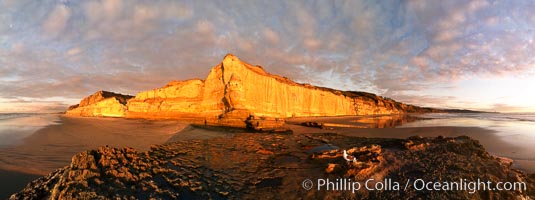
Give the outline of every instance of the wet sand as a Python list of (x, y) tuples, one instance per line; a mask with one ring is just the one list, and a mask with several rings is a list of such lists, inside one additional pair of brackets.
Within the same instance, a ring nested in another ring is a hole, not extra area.
[[(49, 125), (24, 138), (21, 144), (0, 149), (0, 169), (40, 175), (44, 175), (58, 168), (69, 164), (73, 155), (79, 152), (107, 145), (113, 147), (132, 147), (139, 151), (144, 151), (154, 144), (161, 144), (176, 141), (195, 139), (207, 139), (215, 137), (229, 137), (233, 134), (218, 130), (211, 130), (192, 126), (187, 122), (182, 122), (174, 120), (156, 120), (109, 118), (87, 118), (59, 116), (59, 124)], [(456, 127), (452, 126), (391, 128), (411, 121), (415, 119), (399, 118), (395, 116), (363, 117), (350, 116), (352, 117), (312, 117), (287, 119), (287, 126), (296, 133), (316, 133), (335, 132), (343, 135), (374, 138), (405, 138), (416, 135), (427, 137), (435, 137), (441, 135), (447, 137), (466, 135), (478, 140), (490, 153), (518, 160), (517, 167), (530, 171), (535, 171), (535, 163), (529, 155), (523, 155), (524, 149), (503, 141), (493, 130), (475, 127)], [(306, 127), (297, 124), (305, 121), (316, 121), (332, 125), (322, 129)], [(350, 125), (350, 127), (344, 127), (339, 125)]]
[[(152, 144), (162, 144), (166, 142), (178, 132), (185, 128), (189, 124), (181, 122), (166, 120), (155, 121), (139, 119), (105, 118), (85, 118), (60, 116), (56, 124), (49, 125), (37, 130), (32, 133), (23, 133), (28, 136), (10, 146), (0, 148), (0, 194), (7, 195), (20, 190), (30, 181), (47, 174), (59, 168), (70, 164), (72, 156), (77, 153), (107, 145), (113, 147), (122, 147), (127, 146), (135, 148), (141, 151), (148, 150)], [(2, 196), (0, 199), (4, 199), (8, 196)]]
[(20, 190), (25, 187), (28, 183), (42, 176), (38, 175), (30, 174), (28, 174), (17, 172), (10, 171), (0, 170), (0, 179), (3, 183), (0, 186), (0, 199), (6, 199), (13, 193)]
[(178, 132), (186, 127), (188, 124), (183, 122), (163, 120), (157, 121), (138, 119), (102, 118), (87, 118), (69, 117), (61, 116), (58, 124), (50, 125), (38, 130), (29, 136), (23, 139), (21, 143), (10, 147), (0, 148), (0, 169), (25, 173), (44, 175), (58, 168), (69, 164), (73, 155), (79, 152), (107, 145), (113, 147), (123, 147), (128, 146), (143, 151), (148, 149), (153, 144), (161, 144), (165, 142)]
[[(26, 138), (18, 145), (4, 148), (0, 148), (0, 170), (1, 188), (5, 188), (0, 193), (4, 195), (4, 191), (11, 193), (15, 192), (22, 188), (25, 184), (39, 175), (45, 175), (52, 171), (69, 164), (73, 155), (79, 152), (107, 145), (113, 147), (131, 147), (139, 151), (146, 151), (154, 144), (158, 144), (195, 139), (208, 139), (216, 137), (232, 137), (232, 131), (212, 130), (193, 126), (186, 122), (167, 120), (154, 120), (111, 118), (86, 118), (61, 116), (58, 124), (50, 125), (37, 131)], [(405, 138), (416, 135), (427, 137), (435, 137), (440, 135), (448, 137), (467, 135), (480, 141), (487, 151), (496, 155), (509, 157), (514, 159), (516, 168), (529, 172), (535, 172), (535, 160), (525, 156), (514, 157), (506, 152), (525, 152), (525, 150), (505, 142), (495, 134), (493, 130), (475, 127), (460, 127), (452, 126), (391, 128), (410, 121), (389, 117), (310, 117), (288, 119), (287, 127), (293, 130), (294, 134), (307, 133), (322, 133), (331, 132), (349, 136), (376, 138)], [(318, 121), (333, 125), (322, 129), (302, 126), (298, 124), (305, 121)], [(351, 125), (346, 128), (342, 125)]]
[[(408, 127), (394, 128), (406, 123), (418, 120), (428, 120), (421, 118), (405, 118), (405, 115), (396, 116), (396, 115), (384, 116), (367, 117), (359, 116), (335, 117), (306, 117), (287, 119), (288, 127), (295, 131), (293, 133), (308, 132), (335, 132), (339, 134), (350, 136), (374, 138), (406, 138), (412, 136), (433, 137), (442, 136), (447, 137), (468, 136), (479, 141), (482, 146), (491, 154), (510, 158), (514, 160), (513, 167), (529, 173), (535, 173), (535, 152), (531, 149), (511, 143), (506, 136), (501, 135), (495, 130), (487, 128), (463, 126), (442, 126), (420, 127)], [(307, 121), (313, 121), (326, 124), (325, 129), (314, 128), (315, 130), (308, 127), (304, 127), (298, 124)], [(361, 128), (350, 128), (352, 127), (363, 127)]]
[(230, 134), (191, 127), (189, 123), (172, 120), (155, 120), (112, 118), (94, 118), (59, 116), (59, 120), (54, 124), (45, 127), (31, 133), (22, 133), (29, 136), (22, 139), (17, 138), (17, 142), (10, 146), (0, 148), (0, 194), (4, 195), (11, 194), (18, 191), (31, 181), (41, 176), (46, 175), (55, 170), (70, 164), (72, 156), (80, 152), (104, 146), (117, 147), (132, 147), (139, 151), (147, 151), (151, 145), (181, 140), (200, 139), (206, 139), (225, 136)]

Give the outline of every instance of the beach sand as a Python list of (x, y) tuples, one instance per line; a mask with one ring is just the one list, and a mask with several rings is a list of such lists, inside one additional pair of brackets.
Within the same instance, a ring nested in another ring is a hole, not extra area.
[(0, 148), (0, 194), (9, 194), (19, 191), (30, 181), (65, 166), (70, 164), (72, 156), (77, 153), (107, 145), (111, 147), (132, 147), (139, 151), (147, 151), (151, 145), (160, 144), (177, 140), (206, 139), (217, 137), (231, 136), (233, 135), (217, 131), (194, 128), (187, 123), (175, 120), (157, 120), (110, 118), (95, 118), (81, 117), (59, 116), (58, 123), (43, 127), (33, 133), (23, 133), (29, 135), (13, 146)]
[[(88, 118), (59, 116), (59, 124), (49, 125), (24, 138), (21, 144), (5, 148), (0, 148), (0, 169), (31, 174), (44, 175), (58, 168), (69, 164), (73, 155), (79, 152), (107, 145), (113, 147), (132, 147), (139, 151), (144, 151), (154, 144), (162, 144), (168, 142), (193, 139), (207, 139), (215, 137), (231, 137), (232, 133), (219, 130), (212, 130), (192, 126), (188, 123), (175, 120), (155, 120), (112, 118)], [(316, 132), (320, 133), (333, 132), (349, 136), (389, 138), (405, 138), (417, 135), (425, 137), (434, 137), (438, 136), (453, 137), (466, 135), (478, 140), (490, 153), (511, 158), (520, 161), (514, 165), (527, 171), (535, 171), (535, 164), (529, 155), (523, 155), (524, 149), (503, 141), (493, 130), (475, 127), (453, 127), (455, 126), (390, 128), (414, 120), (412, 117), (408, 119), (404, 116), (360, 117), (352, 116), (350, 117), (318, 117), (292, 118), (287, 120), (287, 126), (297, 134), (301, 132), (312, 133)], [(324, 129), (305, 127), (298, 124), (305, 121), (316, 121), (330, 125)]]
[(142, 151), (146, 150), (153, 144), (160, 144), (164, 143), (179, 131), (185, 128), (189, 124), (181, 122), (166, 120), (155, 121), (139, 119), (105, 118), (89, 118), (69, 117), (61, 116), (58, 124), (50, 125), (38, 130), (22, 140), (20, 144), (0, 149), (0, 167), (2, 170), (15, 171), (31, 174), (45, 175), (58, 168), (69, 164), (73, 155), (79, 152), (107, 145), (115, 147), (132, 147)]
[[(195, 139), (209, 139), (215, 137), (232, 137), (235, 133), (221, 129), (213, 130), (191, 125), (187, 122), (182, 122), (174, 120), (156, 120), (109, 118), (92, 118), (70, 117), (61, 116), (58, 124), (50, 125), (39, 130), (24, 139), (22, 143), (18, 145), (0, 149), (0, 167), (1, 171), (0, 176), (0, 187), (7, 189), (2, 189), (1, 194), (6, 192), (13, 193), (24, 187), (25, 183), (40, 175), (45, 175), (59, 168), (69, 164), (73, 155), (77, 153), (107, 145), (113, 147), (132, 147), (140, 152), (148, 150), (151, 145), (179, 141)], [(493, 130), (475, 127), (456, 127), (452, 126), (432, 127), (387, 128), (408, 122), (401, 119), (378, 118), (362, 120), (363, 117), (310, 117), (288, 119), (287, 127), (293, 130), (294, 134), (307, 133), (322, 133), (331, 132), (349, 136), (391, 138), (405, 138), (417, 135), (425, 137), (434, 137), (439, 136), (452, 137), (466, 135), (478, 140), (490, 153), (501, 156), (507, 156), (511, 152), (523, 152), (524, 150), (502, 141)], [(523, 155), (514, 159), (514, 167), (531, 173), (535, 171), (535, 163), (533, 159), (526, 159)], [(301, 126), (300, 123), (305, 121), (316, 121), (332, 125), (322, 129)]]

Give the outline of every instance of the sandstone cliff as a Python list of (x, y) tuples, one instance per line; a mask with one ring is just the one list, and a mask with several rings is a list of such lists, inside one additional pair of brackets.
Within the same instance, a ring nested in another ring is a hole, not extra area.
[(94, 116), (117, 117), (124, 117), (127, 109), (126, 102), (134, 96), (124, 95), (116, 93), (104, 91), (99, 91), (81, 100), (80, 104), (72, 106), (67, 110), (66, 115), (77, 116)]
[(246, 125), (245, 120), (252, 116), (260, 117), (264, 120), (280, 118), (307, 116), (377, 115), (382, 114), (398, 114), (410, 112), (430, 112), (435, 110), (427, 108), (422, 108), (393, 101), (370, 93), (343, 91), (296, 83), (286, 78), (267, 73), (262, 67), (251, 65), (241, 61), (235, 56), (228, 54), (221, 63), (213, 67), (204, 81), (198, 79), (182, 81), (174, 81), (161, 88), (138, 93), (134, 98), (128, 100), (125, 108), (122, 101), (115, 102), (111, 100), (104, 102), (104, 98), (95, 98), (90, 96), (82, 101), (79, 107), (68, 112), (73, 115), (92, 116), (123, 116), (131, 118), (189, 118), (208, 124), (222, 124), (242, 127)]
[(127, 117), (153, 118), (167, 118), (193, 116), (198, 117), (199, 113), (206, 112), (210, 110), (203, 109), (200, 104), (203, 100), (204, 81), (196, 79), (194, 80), (178, 81), (174, 81), (161, 88), (138, 93), (135, 97), (128, 101), (127, 106), (128, 108)]

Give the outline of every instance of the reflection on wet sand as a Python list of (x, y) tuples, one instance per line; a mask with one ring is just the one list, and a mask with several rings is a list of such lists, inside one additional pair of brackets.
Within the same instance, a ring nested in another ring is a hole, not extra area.
[(419, 120), (423, 120), (425, 118), (420, 118), (415, 116), (409, 115), (380, 115), (382, 116), (377, 116), (365, 117), (354, 120), (355, 122), (365, 124), (366, 129), (367, 128), (393, 128), (407, 123), (412, 122)]
[(305, 126), (314, 127), (311, 124), (315, 125), (317, 127), (329, 128), (330, 127), (355, 128), (393, 128), (412, 122), (419, 120), (424, 120), (427, 118), (422, 118), (412, 115), (378, 115), (376, 116), (354, 116), (332, 117), (303, 117), (288, 119), (287, 121), (291, 124), (300, 124)]
[(50, 125), (38, 130), (30, 135), (22, 139), (20, 143), (6, 147), (0, 148), (0, 169), (25, 173), (44, 175), (62, 166), (69, 164), (73, 155), (79, 152), (107, 145), (110, 146), (123, 147), (127, 146), (142, 150), (149, 149), (150, 145), (164, 143), (176, 133), (184, 128), (188, 124), (182, 122), (162, 120), (158, 121), (131, 119), (101, 118), (87, 118), (67, 117), (61, 116), (59, 123)]
[(532, 144), (535, 140), (535, 136), (532, 134), (535, 130), (535, 122), (492, 120), (483, 117), (447, 115), (440, 118), (430, 118), (425, 115), (384, 115), (382, 116), (320, 117), (312, 117), (288, 119), (288, 123), (292, 130), (296, 133), (302, 132), (307, 133), (311, 133), (310, 129), (303, 129), (301, 123), (303, 121), (319, 123), (323, 125), (323, 129), (319, 129), (314, 132), (333, 132), (344, 135), (361, 137), (376, 138), (405, 138), (416, 135), (427, 137), (435, 137), (439, 136), (454, 137), (465, 135), (477, 140), (483, 145), (486, 150), (495, 155), (507, 157), (514, 160), (513, 166), (519, 169), (529, 172), (535, 172), (535, 149)]

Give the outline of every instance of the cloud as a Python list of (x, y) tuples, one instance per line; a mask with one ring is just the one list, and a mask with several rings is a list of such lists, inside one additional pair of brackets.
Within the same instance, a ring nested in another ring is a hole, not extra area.
[(76, 48), (72, 48), (67, 51), (66, 54), (70, 56), (75, 56), (83, 52), (83, 49), (78, 47), (74, 47)]
[(66, 110), (69, 105), (65, 103), (66, 99), (58, 100), (46, 100), (29, 98), (19, 99), (21, 98), (10, 99), (6, 99), (0, 98), (0, 111), (4, 112), (23, 112), (44, 113), (61, 112)]
[(43, 25), (43, 29), (46, 33), (51, 35), (56, 36), (62, 32), (64, 30), (71, 15), (71, 12), (67, 6), (61, 4), (56, 6), (53, 11), (49, 14), (48, 18), (44, 21)]
[[(498, 104), (493, 104), (491, 107), (483, 109), (482, 110), (490, 112), (526, 112), (527, 107), (508, 105), (510, 104), (496, 103)], [(531, 112), (532, 111), (535, 109), (531, 108)]]
[(166, 26), (178, 22), (183, 21), (191, 17), (193, 12), (189, 6), (182, 2), (172, 1), (157, 1), (145, 2), (141, 1), (131, 2), (133, 1), (125, 2), (121, 0), (105, 0), (101, 1), (91, 1), (83, 2), (73, 6), (78, 10), (82, 11), (77, 20), (81, 21), (86, 20), (86, 22), (78, 24), (76, 28), (81, 31), (72, 33), (76, 37), (84, 35), (89, 40), (105, 40), (113, 42), (124, 42), (125, 40), (136, 41), (144, 38), (154, 33), (163, 32), (170, 32), (174, 26)]
[(206, 20), (200, 20), (202, 21), (198, 21), (196, 25), (197, 32), (200, 34), (209, 35), (213, 34), (215, 30), (214, 25), (210, 22)]
[(534, 73), (535, 33), (532, 29), (535, 16), (532, 11), (535, 7), (520, 1), (513, 3), (478, 0), (474, 1), (380, 1), (256, 2), (240, 1), (224, 2), (168, 1), (164, 0), (144, 1), (103, 0), (98, 1), (1, 1), (0, 7), (0, 98), (28, 97), (32, 98), (53, 97), (80, 98), (102, 89), (131, 94), (164, 85), (167, 81), (194, 78), (204, 78), (210, 68), (218, 63), (226, 53), (232, 53), (250, 63), (264, 66), (269, 72), (282, 75), (294, 80), (346, 90), (362, 90), (422, 105), (437, 105), (447, 94), (432, 97), (421, 93), (438, 87), (447, 88), (465, 80), (477, 77), (527, 76)]
[(456, 97), (454, 96), (445, 96), (439, 97), (431, 95), (398, 95), (396, 99), (400, 101), (405, 103), (412, 104), (421, 105), (423, 101), (424, 103), (425, 101), (425, 106), (429, 107), (440, 108), (454, 108), (452, 109), (460, 108), (459, 106), (454, 104), (453, 102), (460, 100)]
[(277, 44), (279, 42), (280, 38), (279, 39), (279, 34), (274, 31), (271, 29), (267, 27), (265, 27), (263, 31), (264, 36), (267, 41), (272, 44)]

